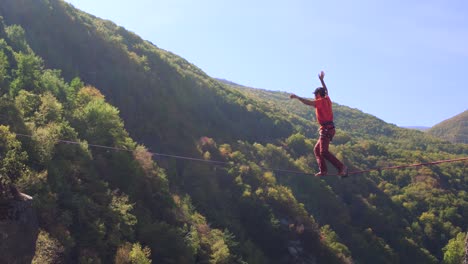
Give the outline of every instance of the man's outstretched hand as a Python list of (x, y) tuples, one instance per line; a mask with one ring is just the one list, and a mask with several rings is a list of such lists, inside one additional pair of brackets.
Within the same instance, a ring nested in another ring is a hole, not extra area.
[(324, 71), (321, 71), (319, 75), (318, 76), (320, 80), (323, 80), (325, 75)]

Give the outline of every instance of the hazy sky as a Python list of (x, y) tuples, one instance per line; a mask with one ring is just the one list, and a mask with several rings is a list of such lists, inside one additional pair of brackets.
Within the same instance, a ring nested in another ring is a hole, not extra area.
[(404, 0), (379, 1), (369, 0), (342, 1), (334, 0), (314, 1), (310, 0), (164, 0), (65, 0), (78, 8), (101, 18), (110, 20), (152, 42), (160, 48), (170, 51), (186, 59), (200, 68), (212, 77), (221, 78), (251, 87), (291, 92), (306, 97), (312, 97), (313, 90), (320, 85), (317, 75), (322, 68), (326, 74), (325, 78), (332, 100), (340, 104), (359, 109), (391, 123), (403, 126), (413, 125), (432, 126), (468, 109), (468, 1), (464, 0)]

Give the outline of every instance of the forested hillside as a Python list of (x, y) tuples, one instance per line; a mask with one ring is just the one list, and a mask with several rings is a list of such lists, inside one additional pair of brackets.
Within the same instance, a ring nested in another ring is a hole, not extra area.
[[(399, 170), (386, 170), (356, 175), (343, 179), (333, 177), (317, 178), (308, 175), (317, 169), (312, 152), (316, 127), (311, 110), (296, 101), (289, 100), (287, 94), (240, 88), (211, 78), (189, 62), (144, 40), (109, 21), (102, 20), (78, 10), (60, 0), (5, 0), (0, 2), (0, 15), (4, 17), (0, 29), (0, 129), (1, 151), (0, 174), (2, 186), (16, 185), (21, 191), (33, 196), (40, 228), (34, 263), (240, 263), (440, 263), (459, 263), (463, 253), (463, 242), (468, 223), (468, 176), (463, 162)], [(418, 131), (402, 129), (357, 110), (334, 104), (338, 129), (331, 150), (354, 170), (464, 157), (468, 155), (466, 144), (450, 144)], [(2, 187), (2, 199), (12, 199), (7, 187)]]
[[(291, 124), (278, 115), (273, 119), (263, 115), (268, 110), (258, 111), (248, 111), (247, 104), (255, 107), (256, 103), (234, 91), (226, 89), (195, 66), (168, 51), (163, 50), (118, 26), (110, 21), (102, 20), (75, 9), (61, 1), (5, 0), (0, 6), (1, 14), (9, 24), (20, 24), (25, 30), (25, 35), (34, 51), (44, 59), (47, 68), (60, 69), (65, 79), (70, 80), (78, 75), (85, 82), (99, 88), (112, 104), (118, 107), (127, 127), (134, 138), (146, 142), (149, 146), (173, 152), (187, 151), (197, 138), (207, 135), (222, 139), (235, 133), (240, 138), (265, 142), (274, 138), (288, 135), (292, 131)], [(266, 113), (272, 117), (276, 114)], [(230, 141), (235, 138), (225, 138)], [(172, 147), (166, 149), (167, 144)]]
[(445, 140), (455, 143), (461, 143), (468, 144), (468, 109), (462, 113), (440, 123), (434, 126), (427, 131), (427, 133)]
[[(106, 102), (103, 95), (93, 86), (85, 86), (78, 77), (67, 83), (60, 75), (60, 71), (44, 68), (42, 59), (34, 54), (25, 40), (23, 30), (17, 25), (6, 26), (0, 24), (0, 75), (1, 79), (0, 118), (0, 152), (2, 159), (0, 163), (1, 195), (2, 202), (13, 197), (8, 187), (13, 184), (22, 191), (32, 195), (41, 230), (37, 239), (36, 254), (32, 263), (148, 263), (150, 257), (160, 262), (190, 263), (211, 260), (215, 262), (235, 260), (238, 256), (229, 252), (228, 244), (233, 239), (230, 232), (210, 227), (203, 216), (196, 211), (187, 196), (170, 193), (166, 173), (153, 162), (150, 154), (145, 147), (134, 142), (125, 130), (117, 109)], [(121, 149), (121, 151), (111, 151), (91, 148), (88, 142)], [(63, 145), (63, 140), (76, 143)]]

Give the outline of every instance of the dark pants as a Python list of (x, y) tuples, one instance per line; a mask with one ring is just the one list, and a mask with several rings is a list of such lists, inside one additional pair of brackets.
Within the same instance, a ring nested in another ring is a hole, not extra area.
[(334, 155), (329, 152), (329, 144), (335, 134), (335, 127), (320, 127), (320, 136), (318, 141), (315, 146), (314, 151), (317, 162), (319, 166), (320, 172), (324, 173), (328, 172), (327, 167), (325, 160), (327, 160), (333, 164), (339, 171), (343, 169), (344, 166), (342, 162), (337, 159)]

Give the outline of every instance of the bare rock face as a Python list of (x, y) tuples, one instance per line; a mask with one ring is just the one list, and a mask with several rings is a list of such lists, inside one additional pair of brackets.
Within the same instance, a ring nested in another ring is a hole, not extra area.
[(18, 264), (26, 263), (30, 264), (35, 254), (35, 250), (38, 233), (38, 226), (37, 217), (32, 206), (32, 198), (25, 194), (20, 193), (13, 199), (0, 199), (0, 264)]

